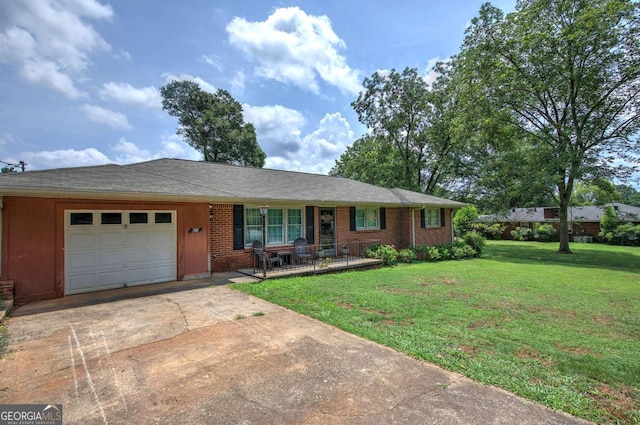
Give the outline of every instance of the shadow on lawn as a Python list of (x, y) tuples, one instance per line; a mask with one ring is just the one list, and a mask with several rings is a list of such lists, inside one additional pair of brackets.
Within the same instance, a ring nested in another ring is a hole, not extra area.
[(484, 258), (497, 261), (527, 264), (541, 264), (560, 265), (572, 267), (607, 269), (621, 271), (640, 272), (640, 248), (630, 247), (630, 249), (638, 251), (638, 255), (621, 251), (595, 248), (591, 246), (586, 249), (583, 245), (571, 244), (570, 249), (574, 252), (570, 254), (561, 254), (557, 252), (558, 243), (517, 242), (506, 244), (487, 244), (483, 253)]

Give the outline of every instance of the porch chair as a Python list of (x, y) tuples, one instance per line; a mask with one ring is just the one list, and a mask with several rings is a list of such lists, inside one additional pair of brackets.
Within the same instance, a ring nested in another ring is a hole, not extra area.
[(272, 255), (272, 253), (266, 252), (261, 241), (255, 240), (252, 245), (255, 257), (257, 267), (255, 268), (261, 269), (266, 255), (266, 262), (269, 269), (273, 269), (274, 265), (280, 266), (280, 258), (276, 255)]
[(310, 259), (313, 259), (313, 255), (310, 250), (306, 239), (301, 237), (294, 241), (294, 255), (296, 264), (300, 265), (302, 259), (308, 263)]

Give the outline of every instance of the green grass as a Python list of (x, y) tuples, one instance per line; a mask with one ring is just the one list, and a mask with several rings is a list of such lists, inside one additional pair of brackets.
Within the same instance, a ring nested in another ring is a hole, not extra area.
[(311, 277), (270, 280), (260, 284), (241, 284), (233, 287), (318, 319), (352, 333), (461, 373), (483, 383), (495, 385), (553, 408), (600, 423), (640, 423), (640, 249), (589, 244), (572, 244), (573, 255), (556, 254), (557, 244), (547, 244), (499, 241), (488, 243), (482, 259), (436, 263), (424, 263), (365, 271)]

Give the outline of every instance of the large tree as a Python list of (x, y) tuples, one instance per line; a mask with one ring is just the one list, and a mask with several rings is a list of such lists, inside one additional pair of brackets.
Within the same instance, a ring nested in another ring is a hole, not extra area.
[[(452, 172), (452, 160), (455, 156), (455, 142), (447, 132), (446, 112), (450, 104), (449, 97), (441, 94), (447, 87), (445, 83), (437, 89), (431, 88), (416, 69), (406, 68), (401, 74), (395, 70), (374, 73), (371, 77), (366, 77), (363, 82), (364, 90), (352, 104), (361, 122), (369, 129), (370, 133), (358, 140), (337, 162), (331, 173), (386, 186), (399, 187), (433, 194)], [(377, 170), (362, 170), (361, 165)]]
[(560, 210), (559, 252), (570, 253), (567, 214), (575, 182), (579, 180), (619, 177), (629, 171), (627, 164), (637, 161), (640, 120), (640, 5), (630, 0), (519, 0), (515, 12), (505, 16), (500, 10), (488, 4), (483, 5), (478, 16), (468, 29), (459, 58), (458, 69), (489, 103), (503, 112), (504, 122), (523, 133), (522, 141), (528, 145), (528, 156), (523, 157), (523, 171), (531, 181), (553, 184), (555, 197)]
[(205, 161), (255, 167), (264, 167), (266, 155), (257, 142), (254, 125), (244, 122), (242, 107), (227, 91), (220, 89), (213, 93), (202, 90), (195, 82), (185, 81), (173, 81), (161, 88), (162, 102), (163, 107), (169, 114), (178, 118), (179, 126), (177, 133), (183, 136), (186, 142), (195, 149), (202, 153)]

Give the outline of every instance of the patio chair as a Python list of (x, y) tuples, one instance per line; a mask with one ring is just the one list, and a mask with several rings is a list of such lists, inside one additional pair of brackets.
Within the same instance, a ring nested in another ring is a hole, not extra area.
[(272, 253), (266, 252), (261, 241), (255, 240), (252, 245), (255, 257), (257, 268), (262, 268), (263, 263), (266, 255), (266, 263), (269, 269), (273, 269), (274, 265), (280, 266), (280, 257)]
[(294, 241), (294, 255), (296, 264), (300, 264), (302, 260), (309, 262), (310, 259), (313, 259), (313, 255), (308, 244), (307, 240), (304, 238), (299, 238)]

